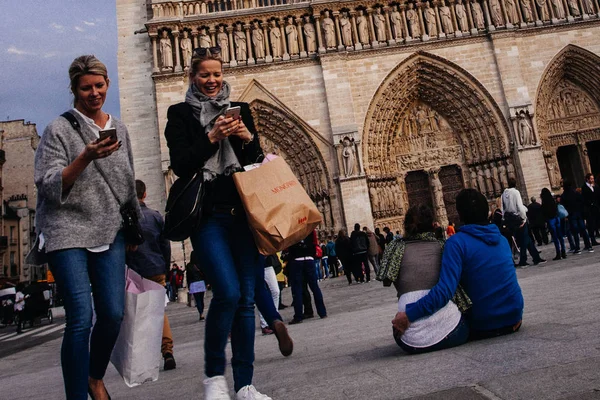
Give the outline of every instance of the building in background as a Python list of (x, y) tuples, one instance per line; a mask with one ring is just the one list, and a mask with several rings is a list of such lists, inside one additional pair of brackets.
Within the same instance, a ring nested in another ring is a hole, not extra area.
[[(36, 192), (34, 182), (34, 156), (39, 140), (35, 124), (29, 123), (22, 120), (0, 122), (1, 148), (5, 160), (2, 166), (1, 176), (2, 180), (2, 237), (0, 237), (0, 255), (2, 259), (2, 266), (0, 270), (0, 278), (5, 278), (17, 281), (29, 281), (45, 279), (47, 268), (29, 265), (25, 263), (25, 258), (35, 240), (35, 222)], [(1, 246), (6, 237), (6, 247)]]
[(137, 176), (146, 182), (153, 207), (163, 210), (167, 192), (174, 179), (163, 134), (168, 106), (183, 100), (189, 84), (186, 72), (192, 48), (220, 45), (225, 65), (225, 78), (232, 86), (232, 100), (249, 102), (265, 150), (284, 156), (323, 215), (321, 230), (330, 233), (355, 224), (402, 229), (405, 212), (411, 204), (429, 204), (442, 226), (459, 219), (453, 202), (458, 191), (466, 187), (479, 189), (491, 202), (504, 191), (509, 177), (516, 177), (525, 200), (545, 187), (560, 191), (561, 178), (582, 184), (585, 172), (600, 173), (600, 25), (598, 0), (574, 1), (495, 0), (377, 1), (217, 0), (211, 1), (116, 0), (119, 41), (118, 59), (121, 115), (131, 134)]

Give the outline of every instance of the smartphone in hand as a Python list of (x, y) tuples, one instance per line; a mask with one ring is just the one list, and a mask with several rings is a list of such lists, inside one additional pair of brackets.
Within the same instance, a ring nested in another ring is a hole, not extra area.
[(235, 106), (227, 109), (227, 110), (225, 113), (225, 117), (227, 118), (231, 118), (235, 119), (239, 118), (241, 110), (241, 107), (239, 106)]
[(110, 128), (108, 129), (100, 130), (99, 133), (99, 137), (98, 142), (100, 142), (109, 137), (111, 138), (110, 142), (111, 144), (117, 141), (117, 133), (115, 128)]

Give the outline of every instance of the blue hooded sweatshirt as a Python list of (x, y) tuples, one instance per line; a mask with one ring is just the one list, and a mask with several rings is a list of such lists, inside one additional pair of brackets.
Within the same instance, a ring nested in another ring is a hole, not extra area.
[(518, 283), (508, 241), (501, 235), (497, 225), (478, 225), (472, 224), (463, 226), (458, 233), (450, 237), (446, 242), (443, 253), (439, 281), (424, 298), (406, 306), (407, 317), (411, 321), (433, 314), (444, 306), (453, 297), (459, 282), (473, 302), (473, 306), (466, 315), (471, 329), (485, 331), (514, 325), (522, 319), (524, 303), (521, 289)]

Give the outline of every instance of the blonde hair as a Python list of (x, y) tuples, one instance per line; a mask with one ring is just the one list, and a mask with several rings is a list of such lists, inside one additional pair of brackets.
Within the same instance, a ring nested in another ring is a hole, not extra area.
[(69, 68), (70, 89), (74, 97), (74, 103), (78, 102), (77, 91), (79, 84), (79, 79), (84, 75), (90, 74), (103, 76), (108, 86), (110, 84), (110, 80), (109, 80), (106, 66), (93, 55), (82, 55), (73, 60)]
[(191, 60), (190, 71), (189, 73), (190, 77), (194, 77), (198, 72), (200, 68), (201, 63), (208, 60), (215, 60), (219, 62), (223, 67), (223, 61), (221, 55), (221, 51), (227, 51), (227, 49), (224, 50), (219, 47), (218, 48), (220, 51), (215, 54), (210, 50), (214, 48), (205, 49), (205, 54), (201, 55), (196, 51), (200, 49), (195, 49), (192, 56)]

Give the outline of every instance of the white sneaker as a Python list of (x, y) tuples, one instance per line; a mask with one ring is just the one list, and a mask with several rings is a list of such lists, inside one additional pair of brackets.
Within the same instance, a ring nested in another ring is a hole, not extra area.
[(243, 387), (237, 392), (236, 396), (236, 400), (272, 400), (272, 398), (257, 391), (253, 385), (248, 385)]
[(203, 382), (205, 395), (204, 396), (205, 400), (231, 400), (226, 380), (224, 376), (215, 376), (210, 378), (206, 378)]

